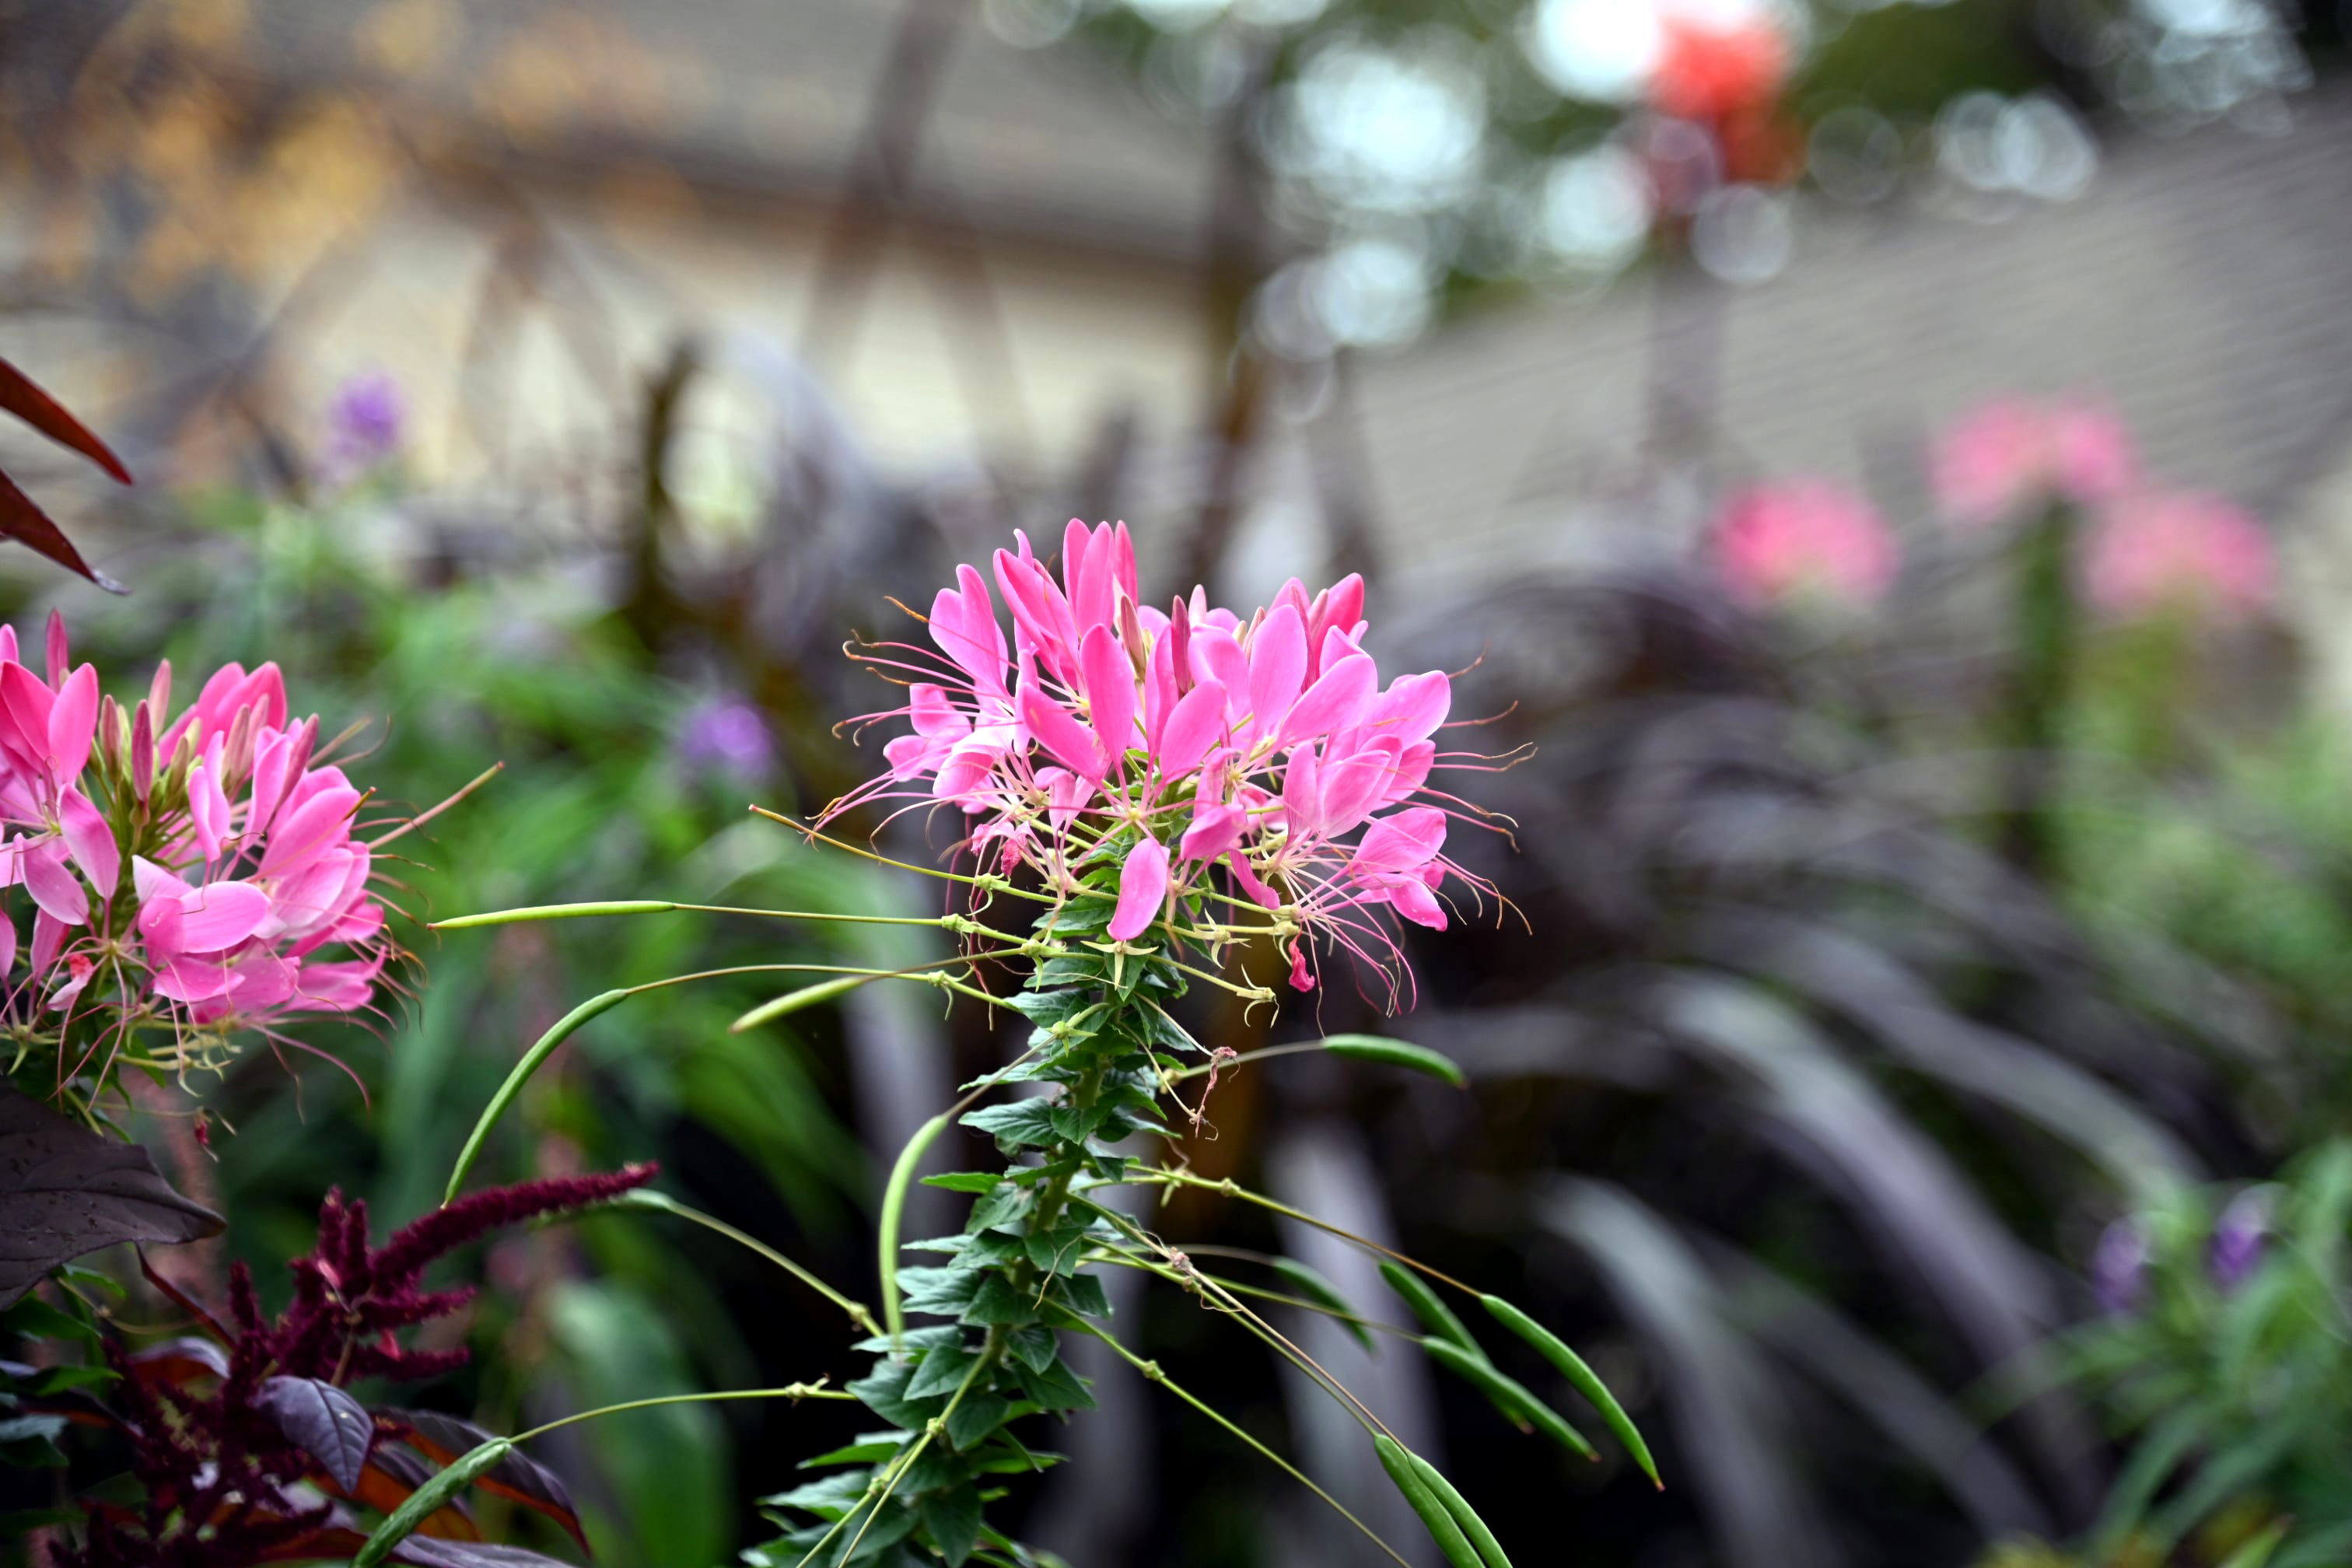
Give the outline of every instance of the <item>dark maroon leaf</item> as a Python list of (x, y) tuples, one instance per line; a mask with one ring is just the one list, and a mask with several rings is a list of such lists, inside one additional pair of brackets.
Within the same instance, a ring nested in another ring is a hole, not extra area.
[[(585, 1551), (589, 1547), (574, 1506), (563, 1483), (551, 1469), (517, 1450), (474, 1484), (541, 1512), (562, 1527)], [(394, 1426), (407, 1441), (444, 1466), (492, 1438), (494, 1435), (470, 1422), (436, 1412), (389, 1408), (377, 1414)]]
[(0, 359), (0, 406), (53, 439), (89, 458), (119, 482), (129, 486), (132, 478), (115, 454), (61, 405), (5, 359)]
[(233, 1336), (205, 1307), (153, 1268), (142, 1248), (134, 1247), (142, 1276), (154, 1289), (191, 1317), (217, 1344), (226, 1345), (232, 1342)]
[[(401, 1443), (379, 1441), (373, 1448), (357, 1487), (347, 1490), (352, 1500), (389, 1515), (442, 1466)], [(465, 1499), (459, 1497), (429, 1517), (419, 1529), (419, 1534), (476, 1541), (480, 1538)]]
[(76, 1257), (122, 1242), (187, 1242), (217, 1234), (223, 1227), (221, 1216), (174, 1192), (157, 1173), (146, 1151), (135, 1144), (108, 1139), (70, 1121), (0, 1080), (0, 1310), (15, 1303), (53, 1268)]
[(425, 1568), (568, 1568), (560, 1560), (519, 1547), (412, 1536), (393, 1550), (390, 1555), (393, 1562), (417, 1564)]
[(289, 1442), (319, 1462), (338, 1487), (348, 1492), (357, 1488), (375, 1434), (374, 1423), (366, 1411), (345, 1391), (323, 1381), (278, 1375), (263, 1381), (255, 1397), (255, 1405), (268, 1414)]
[(220, 1346), (202, 1337), (179, 1338), (139, 1351), (128, 1358), (135, 1375), (144, 1382), (158, 1382), (176, 1387), (200, 1377), (225, 1378), (229, 1371), (228, 1358)]
[(90, 567), (55, 522), (4, 473), (0, 471), (0, 536), (11, 537), (111, 593), (127, 593), (121, 584)]

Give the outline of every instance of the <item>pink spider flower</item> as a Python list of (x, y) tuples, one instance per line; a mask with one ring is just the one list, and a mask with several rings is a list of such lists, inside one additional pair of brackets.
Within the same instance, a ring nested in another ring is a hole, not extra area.
[[(1209, 605), (1201, 588), (1160, 609), (1140, 603), (1133, 548), (1124, 525), (1088, 528), (1074, 519), (1065, 532), (1058, 576), (1018, 532), (1015, 550), (996, 552), (992, 574), (1012, 616), (1008, 640), (987, 581), (969, 564), (934, 599), (928, 625), (936, 652), (908, 644), (878, 644), (867, 656), (878, 667), (910, 677), (907, 706), (859, 719), (858, 724), (905, 718), (913, 730), (885, 745), (888, 771), (828, 807), (825, 821), (862, 803), (889, 800), (954, 806), (969, 819), (966, 845), (987, 865), (1028, 865), (1066, 892), (1087, 868), (1116, 856), (1120, 868), (1110, 938), (1135, 942), (1191, 895), (1223, 890), (1271, 911), (1295, 932), (1325, 938), (1386, 971), (1398, 948), (1380, 913), (1441, 929), (1447, 919), (1436, 891), (1451, 879), (1490, 892), (1443, 854), (1449, 810), (1426, 790), (1450, 705), (1450, 681), (1438, 671), (1405, 676), (1382, 688), (1373, 658), (1363, 650), (1363, 583), (1354, 575), (1311, 597), (1296, 579), (1248, 619)], [(1312, 948), (1292, 941), (1293, 984), (1313, 985)]]
[(1931, 481), (1940, 507), (1953, 521), (1972, 525), (1990, 524), (2014, 515), (2026, 506), (2055, 500), (2089, 509), (2125, 497), (2137, 483), (2137, 464), (2127, 431), (2109, 408), (2087, 399), (2041, 401), (2011, 397), (1983, 404), (1951, 423), (1931, 453)]
[(1728, 499), (1712, 537), (1711, 547), (1718, 573), (1734, 596), (1755, 607), (1808, 598), (1859, 606), (1881, 599), (1894, 581), (1899, 559), (1895, 537), (1874, 508), (1862, 496), (1829, 479), (1801, 478), (1750, 486)]
[[(194, 1026), (271, 1025), (291, 1014), (353, 1012), (368, 1005), (384, 961), (383, 909), (369, 893), (372, 847), (352, 837), (362, 795), (336, 766), (312, 764), (319, 721), (290, 723), (282, 676), (273, 663), (249, 672), (233, 663), (212, 675), (189, 710), (171, 719), (169, 662), (130, 712), (99, 693), (91, 666), (69, 669), (64, 626), (51, 616), (44, 679), (19, 661), (14, 631), (0, 626), (0, 817), (13, 832), (0, 846), (0, 889), (22, 882), (36, 907), (27, 968), (55, 1010), (88, 1005), (105, 965), (116, 972), (102, 986), (128, 1009), (141, 990), (163, 1004), (163, 1018)], [(13, 921), (0, 920), (0, 977), (14, 974), (16, 932)]]
[(2095, 605), (2111, 616), (2134, 619), (2178, 608), (2219, 621), (2242, 620), (2270, 607), (2276, 596), (2276, 574), (2272, 543), (2263, 525), (2244, 510), (2218, 497), (2192, 492), (2140, 497), (2107, 510), (2089, 541), (2084, 566), (2086, 593)]

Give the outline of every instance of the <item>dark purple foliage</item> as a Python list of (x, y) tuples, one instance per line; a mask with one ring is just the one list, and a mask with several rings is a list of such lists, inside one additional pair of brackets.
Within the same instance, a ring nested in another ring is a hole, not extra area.
[(2223, 1291), (2234, 1290), (2252, 1273), (2261, 1261), (2269, 1228), (2268, 1197), (2259, 1189), (2250, 1189), (2235, 1197), (2218, 1219), (2210, 1247), (2209, 1268), (2214, 1282)]
[[(287, 1390), (302, 1380), (333, 1388), (367, 1376), (412, 1381), (436, 1376), (465, 1362), (465, 1350), (416, 1351), (399, 1344), (394, 1331), (452, 1313), (472, 1300), (472, 1289), (425, 1292), (419, 1282), (432, 1262), (499, 1227), (609, 1200), (652, 1179), (656, 1167), (642, 1164), (616, 1173), (523, 1184), (470, 1194), (402, 1227), (379, 1249), (368, 1246), (366, 1205), (331, 1191), (321, 1207), (314, 1252), (293, 1260), (294, 1300), (273, 1322), (261, 1314), (249, 1273), (240, 1262), (231, 1270), (227, 1362), (208, 1398), (110, 1344), (110, 1359), (121, 1377), (117, 1416), (133, 1448), (133, 1469), (146, 1489), (142, 1506), (94, 1510), (84, 1547), (59, 1559), (81, 1568), (241, 1568), (262, 1562), (349, 1555), (347, 1519), (332, 1501), (307, 1507), (290, 1489), (302, 1481), (330, 1491), (354, 1467), (348, 1453), (322, 1454), (297, 1440), (316, 1425), (345, 1440), (334, 1425), (289, 1420)], [(188, 1521), (210, 1521), (200, 1532)]]

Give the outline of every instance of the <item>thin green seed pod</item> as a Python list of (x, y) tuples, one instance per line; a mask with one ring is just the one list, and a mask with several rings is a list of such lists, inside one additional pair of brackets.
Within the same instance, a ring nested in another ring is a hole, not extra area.
[(1385, 1259), (1378, 1266), (1384, 1280), (1403, 1300), (1431, 1332), (1452, 1342), (1473, 1356), (1484, 1359), (1484, 1353), (1460, 1320), (1447, 1308), (1426, 1284), (1411, 1270), (1396, 1261)]
[(1508, 1557), (1491, 1531), (1454, 1485), (1424, 1458), (1408, 1450), (1406, 1455), (1417, 1477), (1430, 1489), (1484, 1558), (1486, 1568), (1513, 1568)]
[(1448, 1510), (1418, 1474), (1407, 1451), (1386, 1434), (1375, 1434), (1373, 1440), (1380, 1461), (1404, 1499), (1420, 1518), (1454, 1568), (1483, 1568), (1480, 1558)]
[(635, 994), (631, 989), (610, 990), (579, 1005), (550, 1028), (524, 1055), (485, 1108), (462, 1149), (446, 1187), (443, 1201), (445, 1205), (455, 1199), (489, 1133), (527, 1082), (551, 1052), (583, 1025)]
[(1421, 1342), (1431, 1358), (1478, 1387), (1507, 1415), (1525, 1418), (1566, 1447), (1589, 1459), (1597, 1458), (1597, 1451), (1566, 1419), (1541, 1401), (1533, 1393), (1482, 1358), (1465, 1352), (1449, 1342), (1433, 1337)]
[(837, 977), (803, 987), (778, 996), (741, 1016), (730, 1026), (730, 1033), (740, 1033), (810, 1006), (828, 1001), (883, 976), (859, 974)]
[(428, 924), (428, 929), (442, 931), (467, 929), (510, 923), (574, 918), (627, 915), (674, 911), (677, 907), (674, 902), (663, 900), (611, 900), (525, 907), (455, 917)]
[(1327, 1051), (1344, 1058), (1398, 1067), (1433, 1077), (1456, 1088), (1467, 1087), (1467, 1078), (1460, 1065), (1434, 1049), (1410, 1042), (1365, 1034), (1343, 1034), (1326, 1037), (1322, 1043)]
[(1493, 1317), (1547, 1358), (1598, 1412), (1615, 1436), (1656, 1487), (1663, 1490), (1663, 1484), (1646, 1443), (1612, 1394), (1575, 1351), (1522, 1310), (1505, 1300), (1488, 1293), (1480, 1300)]
[(898, 1236), (907, 1192), (923, 1153), (950, 1122), (950, 1113), (940, 1113), (920, 1125), (898, 1155), (887, 1181), (877, 1227), (877, 1265), (886, 1324), (895, 1347), (903, 1339), (905, 1312), (898, 1286)]
[(1324, 1276), (1304, 1263), (1286, 1257), (1276, 1257), (1270, 1263), (1272, 1270), (1293, 1288), (1300, 1296), (1344, 1315), (1338, 1320), (1369, 1352), (1375, 1349), (1374, 1341), (1352, 1306)]
[(511, 1440), (501, 1437), (493, 1439), (463, 1455), (424, 1483), (398, 1506), (352, 1557), (350, 1568), (374, 1568), (433, 1514), (451, 1501), (458, 1492), (503, 1460), (513, 1448)]

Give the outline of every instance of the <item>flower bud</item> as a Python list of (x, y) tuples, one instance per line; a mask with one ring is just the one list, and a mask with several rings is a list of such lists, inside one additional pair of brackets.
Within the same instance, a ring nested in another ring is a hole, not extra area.
[(101, 698), (96, 731), (98, 749), (106, 772), (111, 776), (120, 776), (122, 760), (124, 716), (110, 692)]
[(1178, 696), (1188, 694), (1193, 683), (1189, 660), (1191, 615), (1185, 600), (1180, 594), (1172, 601), (1170, 621), (1170, 636), (1171, 639), (1171, 666)]
[(158, 732), (168, 724), (172, 682), (172, 668), (167, 658), (161, 661), (151, 683), (151, 689), (147, 702), (152, 710), (152, 725)]
[[(137, 706), (132, 720), (130, 743), (131, 754), (130, 773), (133, 790), (137, 799), (143, 804), (148, 800), (153, 785), (155, 768), (155, 744), (154, 722), (149, 700), (143, 699)], [(168, 688), (168, 673), (163, 683)]]
[(1144, 679), (1148, 673), (1150, 661), (1150, 647), (1135, 605), (1121, 588), (1114, 584), (1119, 636), (1139, 679)]
[(62, 687), (69, 668), (68, 645), (65, 626), (60, 613), (53, 608), (47, 622), (46, 642), (46, 654), (47, 682), (53, 690)]
[(2227, 1205), (2216, 1224), (2210, 1246), (2208, 1266), (2215, 1284), (2226, 1293), (2242, 1284), (2261, 1263), (2269, 1229), (2269, 1201), (2263, 1189), (2257, 1187), (2242, 1191)]
[(252, 766), (257, 715), (251, 704), (239, 706), (230, 723), (220, 763), (224, 788), (231, 788), (250, 775)]

